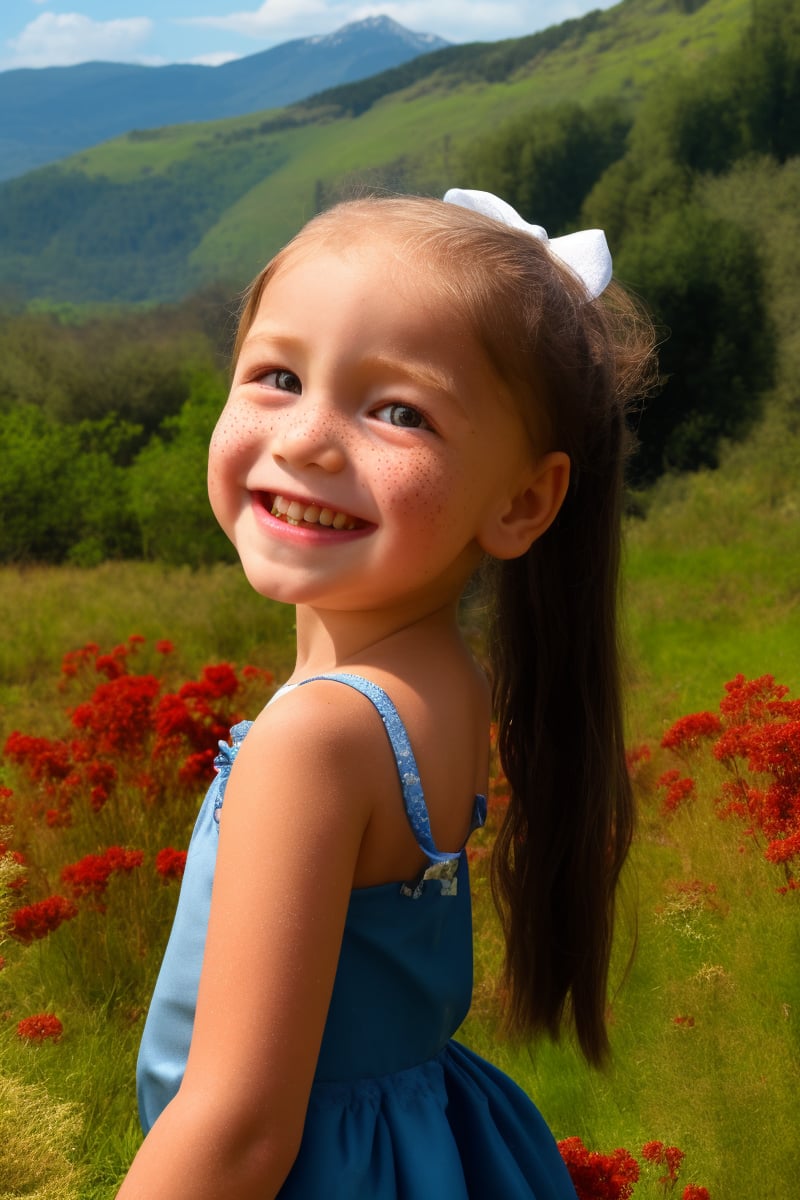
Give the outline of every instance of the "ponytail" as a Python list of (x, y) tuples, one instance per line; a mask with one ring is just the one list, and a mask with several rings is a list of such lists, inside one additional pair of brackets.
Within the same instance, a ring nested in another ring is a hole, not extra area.
[(582, 422), (574, 420), (570, 396), (557, 396), (549, 406), (556, 446), (569, 449), (573, 468), (571, 487), (554, 525), (521, 558), (488, 565), (491, 620), (489, 646), (500, 761), (509, 784), (510, 802), (492, 857), (492, 887), (506, 939), (507, 1018), (511, 1031), (528, 1036), (545, 1033), (556, 1039), (566, 1018), (571, 1022), (584, 1055), (593, 1064), (601, 1064), (609, 1050), (605, 1019), (617, 882), (634, 834), (634, 808), (625, 758), (617, 614), (620, 565), (623, 473), (628, 441), (623, 400), (635, 378), (643, 386), (652, 344), (641, 321), (639, 353), (608, 355), (608, 322), (601, 316), (606, 338), (606, 361), (583, 372)]

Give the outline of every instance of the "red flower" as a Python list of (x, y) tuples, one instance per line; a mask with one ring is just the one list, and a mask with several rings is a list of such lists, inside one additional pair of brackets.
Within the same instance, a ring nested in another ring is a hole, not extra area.
[(678, 770), (673, 769), (662, 774), (657, 781), (657, 786), (662, 787), (667, 791), (662, 803), (662, 813), (666, 815), (673, 812), (689, 797), (694, 793), (695, 783), (691, 777), (681, 778)]
[(151, 729), (153, 705), (161, 686), (160, 681), (151, 675), (135, 676), (121, 675), (97, 687), (90, 701), (77, 706), (72, 713), (72, 722), (75, 727), (87, 731), (93, 738), (96, 754), (118, 755), (123, 754), (129, 757), (142, 747)]
[(607, 1155), (587, 1150), (578, 1136), (559, 1141), (558, 1148), (566, 1165), (579, 1200), (628, 1200), (639, 1177), (639, 1166), (631, 1154), (623, 1148), (619, 1148)]
[(182, 880), (187, 855), (186, 851), (177, 850), (171, 847), (165, 847), (157, 853), (155, 860), (155, 869), (165, 882), (171, 879)]
[(28, 944), (34, 940), (42, 938), (59, 927), (65, 921), (77, 916), (78, 909), (72, 902), (59, 895), (54, 895), (14, 911), (11, 915), (10, 934), (19, 941)]
[(710, 1195), (707, 1188), (693, 1184), (689, 1184), (684, 1189), (682, 1196), (682, 1200), (710, 1200)]
[(64, 867), (61, 873), (62, 882), (68, 885), (75, 900), (85, 896), (101, 896), (105, 893), (110, 876), (114, 873), (128, 873), (142, 864), (144, 856), (141, 850), (125, 850), (118, 846), (112, 846), (102, 855), (89, 854), (76, 863)]
[(651, 752), (649, 747), (646, 743), (642, 743), (627, 750), (625, 755), (628, 772), (633, 775), (642, 764), (651, 760)]
[(667, 1167), (667, 1174), (660, 1177), (659, 1182), (663, 1184), (674, 1184), (677, 1180), (681, 1164), (685, 1156), (684, 1152), (675, 1146), (665, 1146), (661, 1141), (651, 1141), (642, 1146), (642, 1158), (651, 1163)]
[(207, 749), (190, 755), (185, 759), (179, 771), (179, 780), (188, 786), (198, 783), (209, 784), (215, 775), (213, 765), (215, 754), (214, 749)]
[(60, 1040), (63, 1032), (62, 1022), (53, 1014), (37, 1014), (20, 1020), (17, 1025), (17, 1036), (31, 1042), (40, 1043), (48, 1039), (56, 1042)]
[(666, 749), (671, 749), (677, 751), (682, 749), (693, 750), (698, 748), (700, 740), (712, 737), (721, 732), (722, 726), (720, 719), (715, 713), (705, 711), (680, 717), (666, 732), (661, 741), (661, 746)]
[(692, 1016), (677, 1016), (672, 1020), (675, 1025), (691, 1028), (695, 1026), (695, 1018)]
[(157, 652), (165, 656), (173, 653), (175, 648), (173, 642), (167, 639), (160, 639), (155, 644), (155, 648)]

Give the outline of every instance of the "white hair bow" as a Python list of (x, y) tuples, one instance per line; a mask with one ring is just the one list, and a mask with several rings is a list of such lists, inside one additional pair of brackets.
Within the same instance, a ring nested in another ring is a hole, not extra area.
[(511, 205), (491, 193), (483, 191), (454, 188), (446, 192), (443, 202), (454, 204), (480, 213), (504, 224), (523, 231), (545, 243), (550, 253), (565, 265), (583, 284), (592, 299), (600, 295), (610, 282), (612, 274), (612, 260), (603, 230), (591, 229), (555, 238), (549, 239), (544, 228), (525, 221)]

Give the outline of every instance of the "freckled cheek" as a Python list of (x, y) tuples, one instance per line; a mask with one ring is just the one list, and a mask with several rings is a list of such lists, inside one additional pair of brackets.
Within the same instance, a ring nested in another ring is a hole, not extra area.
[(459, 507), (458, 495), (461, 488), (461, 481), (438, 460), (432, 460), (423, 454), (408, 454), (399, 460), (389, 459), (376, 470), (376, 485), (381, 494), (381, 505), (386, 513), (400, 514), (407, 519), (416, 517), (433, 529), (453, 506)]
[(251, 457), (258, 453), (265, 437), (270, 432), (265, 427), (264, 422), (259, 422), (253, 415), (239, 409), (234, 409), (229, 406), (224, 409), (211, 436), (209, 447), (209, 464), (223, 470), (227, 464), (234, 464), (246, 457)]

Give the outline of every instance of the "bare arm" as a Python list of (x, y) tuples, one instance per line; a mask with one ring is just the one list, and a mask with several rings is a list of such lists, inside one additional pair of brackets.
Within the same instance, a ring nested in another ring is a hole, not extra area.
[(336, 969), (354, 871), (373, 803), (363, 783), (386, 766), (385, 738), (379, 722), (364, 722), (363, 699), (334, 683), (314, 683), (285, 696), (257, 720), (243, 744), (229, 779), (222, 815), (218, 858), (194, 1030), (183, 1084), (145, 1140), (118, 1195), (121, 1200), (220, 1200), (224, 1197), (265, 1200), (277, 1193), (297, 1154)]

